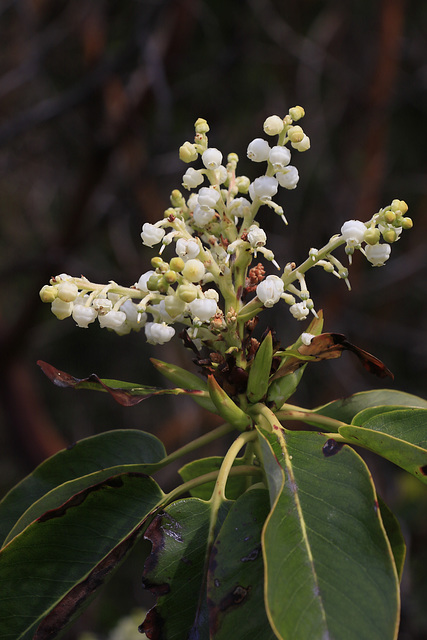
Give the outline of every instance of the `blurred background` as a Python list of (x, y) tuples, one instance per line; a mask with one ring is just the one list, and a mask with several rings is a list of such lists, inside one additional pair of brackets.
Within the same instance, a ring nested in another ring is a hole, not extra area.
[[(392, 249), (392, 256), (385, 268), (375, 269), (358, 253), (349, 275), (353, 290), (321, 271), (309, 273), (308, 284), (317, 309), (324, 308), (325, 330), (344, 333), (350, 341), (380, 358), (395, 374), (394, 382), (374, 379), (351, 355), (309, 367), (294, 401), (309, 408), (355, 392), (385, 386), (427, 396), (426, 284), (427, 182), (427, 4), (422, 0), (244, 0), (238, 3), (227, 0), (1, 0), (0, 9), (0, 273), (2, 292), (0, 303), (1, 382), (0, 387), (0, 489), (2, 495), (45, 458), (75, 440), (111, 429), (128, 427), (154, 432), (170, 451), (214, 426), (214, 419), (184, 399), (150, 400), (130, 409), (119, 407), (109, 396), (55, 389), (35, 365), (40, 358), (78, 377), (95, 374), (146, 384), (164, 384), (147, 359), (153, 356), (191, 368), (191, 357), (177, 341), (161, 347), (146, 346), (143, 333), (121, 337), (93, 326), (79, 331), (70, 318), (60, 323), (40, 301), (37, 292), (54, 275), (64, 272), (102, 283), (112, 279), (129, 286), (149, 267), (153, 252), (142, 245), (139, 235), (143, 222), (156, 222), (168, 206), (170, 190), (179, 186), (186, 167), (178, 160), (178, 147), (194, 135), (193, 123), (199, 116), (209, 120), (211, 145), (240, 155), (239, 173), (255, 178), (260, 168), (246, 159), (247, 143), (262, 134), (262, 123), (269, 114), (285, 115), (290, 107), (301, 103), (307, 114), (301, 124), (311, 139), (311, 151), (292, 155), (301, 175), (297, 190), (279, 195), (290, 226), (267, 209), (260, 217), (279, 264), (303, 261), (310, 247), (320, 247), (350, 218), (365, 220), (395, 197), (407, 201), (414, 226)], [(403, 583), (402, 640), (423, 640), (427, 633), (427, 544), (427, 493), (424, 486), (388, 464), (368, 458), (381, 494), (399, 516), (410, 550)], [(141, 580), (143, 551), (137, 550), (106, 593), (97, 600), (67, 637), (73, 640), (83, 629), (104, 635), (116, 618), (145, 603)], [(284, 345), (292, 343), (304, 327), (293, 321), (284, 304), (276, 306), (267, 319)], [(174, 469), (163, 479), (166, 487), (176, 479)]]

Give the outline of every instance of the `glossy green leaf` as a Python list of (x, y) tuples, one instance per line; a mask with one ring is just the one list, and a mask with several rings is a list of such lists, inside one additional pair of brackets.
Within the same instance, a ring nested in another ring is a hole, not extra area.
[[(213, 471), (219, 471), (224, 458), (219, 456), (199, 459), (191, 462), (179, 469), (179, 473), (184, 482), (188, 481)], [(237, 499), (248, 487), (252, 480), (251, 478), (248, 485), (248, 478), (244, 476), (232, 476), (228, 478), (226, 489), (226, 495), (228, 499), (233, 500)], [(191, 490), (190, 494), (203, 500), (208, 500), (211, 498), (215, 483), (210, 481)], [(243, 458), (236, 458), (233, 465), (234, 466), (248, 464)]]
[[(99, 472), (98, 481), (115, 474), (109, 468), (133, 464), (153, 464), (163, 459), (166, 454), (162, 443), (153, 435), (141, 431), (131, 430), (121, 430), (103, 433), (80, 441), (46, 460), (9, 492), (0, 503), (0, 542), (4, 541), (15, 524), (26, 511), (43, 496), (65, 483), (73, 481), (77, 478)], [(76, 492), (96, 482), (90, 477), (86, 483), (76, 488)], [(62, 502), (71, 497), (72, 493), (65, 494)], [(50, 504), (48, 508), (59, 506), (60, 502)], [(147, 467), (144, 472), (149, 472)], [(40, 511), (36, 516), (41, 515)]]
[(401, 581), (403, 572), (406, 553), (406, 544), (398, 521), (396, 517), (383, 500), (378, 495), (378, 501), (382, 519), (391, 547), (399, 579)]
[(276, 637), (269, 624), (264, 606), (264, 570), (261, 543), (261, 531), (270, 509), (268, 490), (260, 488), (254, 488), (243, 494), (233, 505), (219, 532), (213, 547), (208, 576), (207, 589), (211, 638), (215, 640), (243, 639), (272, 640)]
[(273, 352), (273, 341), (271, 332), (269, 332), (260, 345), (256, 353), (251, 367), (249, 373), (247, 387), (247, 396), (250, 402), (255, 403), (261, 400), (267, 393), (272, 362)]
[[(345, 439), (352, 443), (366, 448), (378, 454), (411, 473), (427, 484), (427, 409), (412, 408), (384, 412), (370, 417), (359, 426), (346, 426), (340, 427), (339, 432)], [(356, 416), (358, 423), (364, 417)]]
[(56, 509), (48, 512), (29, 526), (0, 551), (0, 639), (5, 640), (43, 640), (54, 637), (69, 623), (137, 541), (142, 532), (143, 522), (164, 496), (153, 479), (140, 474), (121, 474), (115, 477), (84, 490)]
[(216, 408), (208, 396), (207, 389), (207, 382), (196, 375), (176, 365), (152, 358), (150, 360), (157, 370), (161, 373), (174, 384), (185, 389), (202, 391), (206, 392), (206, 397), (194, 395), (192, 397), (200, 406), (212, 412), (216, 412)]
[[(155, 517), (145, 533), (145, 537), (152, 542), (152, 550), (145, 563), (143, 579), (144, 586), (157, 596), (157, 603), (148, 613), (140, 628), (150, 638), (162, 638), (162, 640), (181, 640), (185, 638), (209, 638), (207, 606), (206, 599), (206, 550), (211, 513), (210, 504), (195, 497), (176, 501)], [(218, 525), (218, 529), (228, 509), (227, 502), (220, 511)]]
[(427, 408), (427, 401), (417, 396), (403, 392), (386, 389), (375, 390), (357, 393), (346, 398), (334, 401), (315, 409), (315, 412), (350, 424), (357, 413), (369, 407), (373, 407), (385, 405), (394, 405)]
[(305, 369), (307, 365), (305, 364), (293, 372), (272, 381), (268, 390), (267, 401), (269, 406), (274, 411), (278, 410), (289, 398), (296, 390), (304, 373)]
[(399, 615), (399, 582), (393, 556), (380, 515), (373, 483), (366, 465), (354, 450), (347, 446), (341, 446), (323, 453), (325, 437), (313, 432), (295, 432), (276, 429), (272, 432), (261, 432), (261, 439), (270, 449), (270, 455), (264, 456), (266, 466), (274, 464), (282, 470), (282, 490), (277, 494), (277, 481), (273, 486), (274, 504), (265, 526), (263, 537), (263, 547), (266, 577), (266, 605), (270, 622), (276, 631), (277, 637), (286, 640), (323, 640), (327, 638), (354, 640), (391, 640), (396, 639)]

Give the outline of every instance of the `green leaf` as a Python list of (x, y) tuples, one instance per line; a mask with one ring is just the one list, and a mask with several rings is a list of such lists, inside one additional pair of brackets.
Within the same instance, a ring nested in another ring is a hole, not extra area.
[[(154, 436), (137, 430), (121, 430), (100, 434), (80, 441), (66, 449), (59, 452), (39, 465), (30, 475), (25, 478), (8, 493), (0, 503), (0, 540), (2, 544), (15, 524), (31, 505), (36, 502), (43, 496), (59, 486), (77, 478), (106, 470), (106, 478), (115, 473), (109, 468), (132, 464), (153, 464), (163, 459), (165, 455), (164, 445)], [(88, 479), (87, 485), (94, 484), (93, 479)], [(72, 494), (67, 494), (64, 499), (68, 499)], [(60, 505), (53, 503), (49, 508)]]
[(399, 583), (394, 560), (379, 512), (375, 491), (369, 471), (360, 456), (348, 446), (337, 447), (333, 455), (326, 456), (322, 450), (326, 437), (310, 432), (295, 432), (276, 429), (269, 433), (260, 431), (261, 439), (270, 449), (270, 455), (264, 457), (265, 464), (280, 466), (283, 473), (282, 491), (277, 494), (277, 481), (273, 487), (274, 504), (265, 526), (263, 538), (266, 584), (266, 606), (270, 622), (279, 638), (286, 640), (322, 640), (326, 638), (353, 640), (391, 640), (396, 638), (399, 615)]
[[(202, 391), (206, 392), (206, 396), (208, 396), (207, 382), (194, 374), (176, 365), (152, 358), (150, 360), (157, 370), (161, 373), (174, 384), (185, 389)], [(205, 397), (193, 395), (193, 399), (201, 406), (209, 411), (215, 413), (216, 409), (209, 397)]]
[(254, 488), (243, 494), (233, 505), (221, 528), (213, 546), (208, 577), (207, 590), (211, 638), (215, 640), (227, 640), (231, 638), (265, 640), (272, 640), (276, 637), (269, 624), (265, 610), (263, 593), (264, 589), (263, 562), (261, 544), (261, 531), (269, 511), (269, 492), (261, 488)]
[(417, 396), (403, 392), (385, 389), (361, 392), (345, 398), (337, 400), (317, 408), (313, 411), (315, 412), (350, 424), (355, 415), (360, 411), (369, 407), (373, 407), (387, 405), (394, 405), (427, 408), (427, 401)]
[(81, 492), (60, 507), (45, 514), (2, 549), (0, 555), (0, 639), (5, 640), (43, 640), (54, 637), (69, 623), (141, 536), (144, 521), (164, 496), (153, 479), (140, 474), (121, 474)]
[(269, 332), (260, 345), (255, 355), (254, 360), (249, 371), (247, 387), (247, 396), (250, 402), (255, 403), (261, 400), (267, 393), (272, 362), (273, 352), (273, 341), (271, 332)]
[(296, 390), (302, 377), (307, 365), (305, 364), (293, 372), (272, 381), (268, 390), (267, 401), (273, 411), (279, 410), (280, 408)]
[[(179, 469), (179, 473), (184, 482), (188, 481), (213, 471), (219, 471), (224, 458), (219, 456), (199, 459), (191, 462), (185, 465)], [(242, 476), (232, 476), (228, 478), (226, 489), (226, 494), (228, 499), (233, 500), (237, 499), (247, 488), (248, 477)], [(216, 482), (210, 482), (199, 486), (191, 490), (190, 494), (203, 500), (210, 500)], [(244, 458), (235, 458), (233, 466), (243, 465), (248, 463)]]
[(398, 520), (383, 500), (378, 495), (378, 501), (382, 519), (391, 547), (399, 579), (401, 582), (406, 554), (406, 546)]
[(339, 428), (340, 435), (353, 444), (364, 447), (387, 459), (414, 475), (423, 482), (427, 484), (427, 409), (412, 408), (384, 412), (370, 417), (370, 413), (364, 414), (369, 418), (363, 422), (364, 412), (356, 416), (355, 420), (363, 424), (360, 426), (344, 426)]
[[(162, 640), (181, 640), (185, 638), (209, 638), (205, 580), (207, 567), (205, 563), (207, 540), (211, 513), (210, 504), (193, 497), (176, 501), (155, 517), (145, 533), (145, 538), (152, 542), (152, 550), (145, 563), (143, 579), (144, 586), (157, 596), (157, 603), (148, 613), (140, 628), (150, 638), (162, 638)], [(228, 509), (228, 503), (224, 503), (220, 511), (219, 527)]]

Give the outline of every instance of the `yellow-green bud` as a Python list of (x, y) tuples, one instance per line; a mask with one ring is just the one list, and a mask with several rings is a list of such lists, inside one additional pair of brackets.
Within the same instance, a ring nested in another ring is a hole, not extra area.
[(296, 106), (289, 109), (289, 114), (293, 121), (297, 121), (302, 118), (305, 114), (305, 110), (300, 106)]
[(163, 272), (167, 271), (169, 269), (169, 265), (165, 262), (163, 260), (160, 256), (156, 256), (151, 259), (151, 264), (154, 269), (158, 269)]
[(402, 220), (401, 224), (403, 229), (411, 229), (413, 226), (413, 222), (411, 218), (409, 217), (403, 217)]
[(375, 228), (369, 228), (365, 233), (364, 238), (365, 242), (370, 245), (374, 245), (378, 243), (380, 239), (380, 233), (379, 229)]
[(51, 303), (57, 296), (57, 288), (56, 286), (48, 285), (44, 285), (40, 291), (39, 294), (42, 301), (42, 302)]
[(183, 207), (185, 204), (185, 200), (182, 194), (178, 189), (174, 189), (172, 192), (170, 197), (171, 203), (174, 207)]
[(402, 214), (406, 213), (408, 209), (408, 206), (406, 202), (402, 200), (394, 199), (391, 204), (391, 210), (396, 211), (400, 210)]
[(172, 215), (174, 217), (176, 216), (176, 212), (174, 208), (172, 207), (168, 207), (164, 212), (163, 216), (164, 218), (168, 218)]
[(233, 152), (230, 152), (227, 157), (227, 161), (230, 163), (235, 163), (237, 164), (239, 160), (239, 158), (237, 154)]
[(78, 293), (78, 288), (73, 282), (66, 281), (59, 284), (57, 290), (57, 297), (66, 302), (72, 302), (77, 297)]
[(291, 142), (297, 143), (302, 141), (304, 137), (304, 132), (302, 128), (300, 126), (296, 125), (289, 128), (287, 132), (288, 138), (289, 138)]
[(249, 178), (245, 176), (239, 176), (237, 177), (236, 178), (235, 183), (240, 193), (248, 193), (249, 189), (251, 183)]
[(198, 153), (195, 146), (191, 142), (187, 141), (179, 148), (179, 157), (183, 162), (188, 163), (195, 161), (198, 157)]
[(195, 123), (195, 129), (196, 133), (201, 134), (206, 134), (209, 130), (209, 126), (206, 120), (202, 118), (199, 118)]
[(165, 299), (165, 309), (171, 318), (175, 318), (184, 312), (186, 305), (185, 301), (184, 301), (175, 295), (168, 295)]
[(169, 265), (170, 269), (176, 272), (181, 272), (185, 265), (185, 263), (183, 259), (179, 257), (173, 257), (170, 261)]
[(189, 303), (197, 298), (198, 290), (196, 286), (191, 284), (187, 284), (185, 285), (180, 285), (177, 289), (177, 294), (180, 299), (185, 302)]
[(169, 270), (164, 273), (164, 277), (165, 281), (169, 284), (173, 284), (175, 283), (177, 279), (177, 275), (176, 271), (170, 270)]
[(385, 222), (390, 224), (391, 223), (396, 219), (396, 214), (394, 211), (390, 210), (389, 210), (384, 213), (384, 218)]
[(159, 291), (159, 287), (162, 280), (162, 276), (158, 274), (152, 274), (148, 280), (147, 283), (147, 290), (150, 291)]
[(397, 237), (397, 235), (394, 229), (386, 229), (388, 230), (384, 231), (382, 235), (385, 242), (390, 243), (392, 243), (396, 241)]

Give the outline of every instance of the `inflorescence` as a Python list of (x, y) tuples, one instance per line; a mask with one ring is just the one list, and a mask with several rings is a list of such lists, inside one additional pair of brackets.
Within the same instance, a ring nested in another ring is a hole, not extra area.
[[(298, 168), (291, 164), (291, 148), (303, 153), (310, 148), (310, 140), (297, 122), (304, 116), (303, 107), (291, 108), (285, 119), (275, 115), (266, 118), (263, 128), (266, 135), (276, 139), (274, 144), (263, 138), (255, 138), (247, 148), (247, 158), (265, 167), (264, 174), (252, 180), (236, 174), (238, 155), (230, 152), (225, 165), (220, 150), (208, 146), (208, 125), (205, 119), (196, 120), (194, 142), (184, 142), (179, 151), (180, 159), (187, 164), (202, 159), (200, 168), (189, 167), (183, 176), (182, 186), (190, 193), (187, 198), (177, 189), (172, 192), (169, 206), (161, 221), (143, 224), (141, 236), (143, 244), (149, 247), (160, 245), (159, 253), (151, 261), (152, 269), (143, 274), (133, 286), (123, 287), (114, 282), (96, 284), (83, 277), (78, 278), (63, 274), (54, 277), (39, 291), (42, 301), (51, 303), (52, 312), (60, 319), (72, 316), (78, 326), (86, 328), (95, 321), (121, 335), (144, 328), (147, 341), (152, 344), (165, 344), (175, 335), (174, 323), (185, 326), (190, 339), (198, 339), (221, 352), (241, 346), (246, 322), (254, 317), (264, 307), (271, 307), (283, 299), (296, 320), (304, 320), (310, 313), (317, 314), (306, 283), (305, 274), (312, 267), (317, 266), (345, 281), (349, 289), (348, 269), (332, 253), (343, 244), (350, 264), (355, 250), (361, 251), (373, 266), (382, 266), (389, 259), (392, 243), (398, 240), (403, 229), (412, 228), (412, 221), (406, 214), (408, 208), (405, 202), (396, 199), (365, 222), (351, 219), (342, 225), (340, 234), (334, 235), (322, 249), (311, 248), (307, 259), (300, 265), (290, 262), (281, 270), (271, 250), (266, 247), (268, 237), (256, 219), (260, 206), (265, 205), (287, 222), (282, 208), (273, 200), (280, 187), (295, 189), (299, 180)], [(265, 269), (258, 256), (275, 266), (280, 275), (265, 275)], [(175, 254), (168, 260), (163, 257), (171, 244)]]

